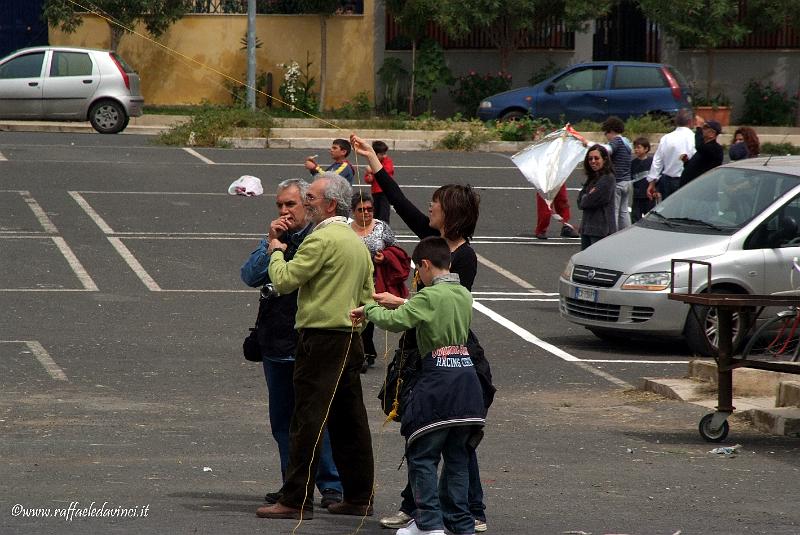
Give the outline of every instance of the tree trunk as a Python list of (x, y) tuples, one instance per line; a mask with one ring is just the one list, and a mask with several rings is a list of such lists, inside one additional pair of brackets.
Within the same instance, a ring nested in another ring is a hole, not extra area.
[(417, 42), (416, 39), (412, 41), (411, 72), (410, 90), (409, 99), (409, 106), (408, 108), (410, 116), (413, 116), (414, 112), (415, 88), (415, 80), (416, 58), (416, 46)]
[(320, 72), (320, 93), (319, 98), (318, 111), (322, 112), (324, 108), (326, 82), (327, 60), (327, 15), (320, 15), (321, 47)]
[(114, 24), (109, 24), (110, 28), (110, 49), (113, 51), (117, 51), (120, 42), (125, 32), (122, 28)]

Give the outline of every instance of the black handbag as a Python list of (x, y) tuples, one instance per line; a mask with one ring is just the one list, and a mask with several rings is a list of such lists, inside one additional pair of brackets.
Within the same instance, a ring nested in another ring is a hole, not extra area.
[(267, 301), (272, 295), (272, 285), (266, 285), (260, 290), (259, 307), (256, 320), (254, 327), (249, 329), (249, 333), (243, 341), (243, 355), (246, 360), (252, 362), (263, 362), (260, 345), (258, 339), (258, 332), (263, 310)]
[[(384, 382), (378, 395), (382, 409), (387, 416), (392, 414), (396, 415), (395, 419), (399, 419), (402, 414), (402, 410), (409, 393), (416, 381), (420, 363), (420, 355), (417, 348), (410, 349), (397, 349), (392, 360), (388, 365)], [(398, 403), (395, 407), (395, 399)]]

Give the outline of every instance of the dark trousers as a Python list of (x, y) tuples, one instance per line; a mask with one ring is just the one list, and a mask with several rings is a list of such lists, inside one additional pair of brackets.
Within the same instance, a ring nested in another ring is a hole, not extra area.
[(643, 198), (639, 197), (634, 197), (633, 201), (632, 206), (631, 218), (633, 223), (637, 222), (640, 219), (654, 207), (655, 203), (651, 200), (646, 197)]
[[(320, 456), (321, 437), (327, 414), (327, 423), (334, 461), (339, 471), (345, 501), (359, 505), (368, 504), (371, 499), (374, 476), (374, 465), (370, 431), (362, 394), (360, 371), (365, 358), (359, 333), (317, 329), (302, 329), (298, 343), (294, 374), (295, 408), (290, 427), (290, 457), (280, 503), (293, 508), (312, 508), (314, 479), (308, 474), (316, 474)], [(336, 383), (341, 370), (341, 379)]]
[[(468, 426), (458, 426), (431, 431), (418, 438), (408, 447), (407, 456), (409, 478), (416, 506), (415, 518), (418, 528), (423, 531), (441, 529), (446, 526), (453, 534), (474, 534), (474, 520), (468, 506), (469, 476), (469, 447), (467, 443), (473, 429)], [(441, 458), (443, 462), (442, 477), (437, 479), (437, 470)]]
[[(293, 383), (294, 361), (274, 361), (264, 357), (263, 366), (268, 389), (269, 409), (269, 418), (272, 435), (278, 446), (281, 467), (282, 481), (284, 481), (288, 464), (290, 448), (290, 424), (294, 408), (294, 388)], [(332, 456), (329, 435), (326, 428), (324, 433), (318, 468), (315, 479), (317, 487), (320, 491), (328, 489), (342, 491), (337, 469)]]
[(586, 249), (593, 244), (601, 240), (603, 238), (600, 236), (592, 236), (584, 234), (580, 234), (581, 244), (581, 251)]
[(681, 185), (681, 181), (680, 177), (672, 177), (665, 175), (661, 175), (657, 183), (657, 188), (661, 195), (661, 200), (663, 201), (678, 189)]
[(391, 211), (389, 203), (384, 193), (372, 193), (374, 212), (374, 218), (386, 222), (388, 225)]
[(365, 327), (361, 334), (361, 336), (365, 357), (373, 362), (374, 362), (377, 354), (373, 338), (374, 336), (374, 324), (368, 321)]

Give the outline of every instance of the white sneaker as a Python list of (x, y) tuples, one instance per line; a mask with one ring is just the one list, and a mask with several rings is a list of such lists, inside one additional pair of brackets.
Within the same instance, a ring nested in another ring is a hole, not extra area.
[(413, 520), (411, 516), (402, 511), (399, 511), (395, 514), (390, 516), (384, 517), (380, 519), (380, 525), (385, 528), (390, 528), (394, 529), (407, 527)]
[(479, 520), (480, 519), (475, 519), (475, 531), (476, 533), (485, 532), (487, 531), (488, 527), (485, 521)]
[(420, 530), (416, 525), (415, 521), (412, 520), (407, 527), (399, 529), (396, 533), (396, 535), (445, 535), (445, 531), (441, 529), (433, 530)]

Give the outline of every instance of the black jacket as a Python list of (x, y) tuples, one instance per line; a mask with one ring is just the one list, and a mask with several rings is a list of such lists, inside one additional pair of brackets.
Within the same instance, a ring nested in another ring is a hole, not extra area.
[(706, 172), (723, 164), (724, 151), (721, 145), (715, 140), (706, 143), (703, 138), (701, 128), (697, 128), (695, 135), (696, 153), (684, 164), (684, 168), (680, 181), (681, 187)]
[(588, 236), (605, 237), (616, 232), (616, 219), (614, 207), (614, 193), (616, 185), (614, 174), (606, 174), (594, 180), (588, 178), (578, 195), (578, 206), (583, 212), (580, 229), (580, 233)]

